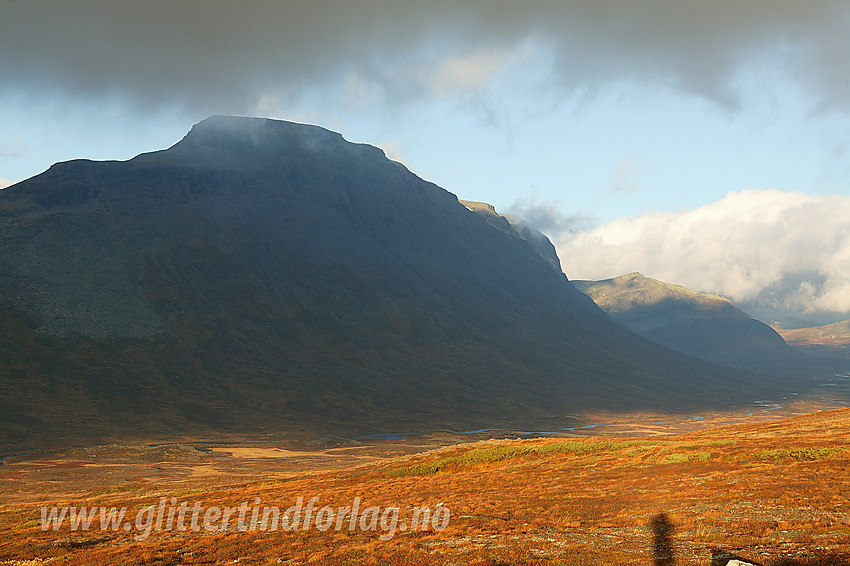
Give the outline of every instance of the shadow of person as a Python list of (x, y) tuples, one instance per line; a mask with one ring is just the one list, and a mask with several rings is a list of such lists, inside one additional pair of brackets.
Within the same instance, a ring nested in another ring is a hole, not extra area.
[(673, 540), (674, 526), (665, 513), (661, 513), (653, 517), (650, 524), (653, 532), (653, 556), (655, 566), (672, 566), (676, 564)]

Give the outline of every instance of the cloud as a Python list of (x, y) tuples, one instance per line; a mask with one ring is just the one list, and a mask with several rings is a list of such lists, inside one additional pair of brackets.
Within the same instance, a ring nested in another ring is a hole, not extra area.
[(2, 178), (0, 178), (0, 189), (2, 189), (12, 185), (15, 182)]
[(611, 190), (621, 193), (632, 192), (639, 190), (642, 186), (640, 179), (643, 173), (651, 173), (654, 169), (655, 165), (640, 157), (628, 157), (621, 160), (615, 169), (611, 186)]
[(554, 241), (567, 276), (577, 279), (603, 279), (634, 271), (701, 291), (721, 294), (737, 302), (768, 309), (804, 312), (850, 312), (850, 197), (837, 195), (817, 196), (794, 192), (750, 189), (739, 192), (731, 192), (719, 201), (689, 211), (652, 213), (613, 221), (598, 227), (567, 235)]
[(439, 62), (438, 66), (433, 72), (429, 72), (423, 80), (431, 90), (438, 94), (444, 94), (448, 92), (467, 91), (484, 86), (498, 71), (515, 58), (511, 51), (503, 49), (495, 49), (493, 50), (486, 50), (458, 57), (451, 57)]
[(519, 199), (508, 209), (507, 214), (521, 217), (531, 227), (543, 233), (553, 241), (570, 235), (586, 227), (590, 219), (583, 215), (577, 214), (569, 215), (562, 213), (556, 203), (538, 204), (532, 199)]
[(0, 141), (0, 156), (5, 157), (19, 157), (23, 154), (25, 143), (23, 139), (19, 139), (16, 144), (12, 145)]
[(520, 3), (509, 0), (436, 0), (427, 3), (380, 0), (313, 0), (309, 2), (165, 0), (6, 1), (0, 5), (0, 52), (15, 55), (0, 58), (1, 90), (57, 92), (77, 95), (116, 94), (150, 106), (177, 103), (196, 109), (239, 112), (268, 96), (285, 98), (353, 73), (384, 91), (389, 101), (476, 88), (490, 79), (531, 41), (548, 49), (552, 56), (551, 83), (560, 90), (591, 90), (625, 80), (657, 82), (734, 109), (740, 102), (735, 82), (743, 68), (755, 61), (774, 60), (786, 77), (808, 94), (813, 104), (826, 109), (850, 109), (850, 92), (843, 77), (850, 75), (850, 6), (841, 0), (722, 0), (699, 2), (609, 0), (593, 2), (541, 0)]

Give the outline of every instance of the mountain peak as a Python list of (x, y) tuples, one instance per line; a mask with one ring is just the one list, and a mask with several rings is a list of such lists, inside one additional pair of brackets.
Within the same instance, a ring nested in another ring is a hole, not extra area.
[(200, 162), (218, 169), (230, 169), (269, 163), (286, 154), (297, 156), (325, 154), (384, 159), (386, 154), (380, 149), (370, 145), (349, 142), (339, 133), (314, 125), (265, 118), (213, 115), (195, 124), (182, 140), (166, 150), (142, 156), (167, 161)]
[(209, 141), (226, 138), (248, 142), (258, 145), (267, 142), (278, 140), (283, 137), (299, 137), (303, 139), (322, 140), (337, 142), (345, 142), (343, 136), (339, 133), (314, 125), (265, 118), (219, 115), (212, 115), (194, 125), (184, 139)]
[(466, 200), (459, 200), (460, 204), (464, 205), (468, 209), (471, 211), (494, 216), (500, 216), (493, 205), (488, 203)]
[(628, 295), (629, 299), (628, 303), (624, 305), (607, 304), (601, 308), (612, 310), (631, 309), (635, 301), (648, 304), (653, 304), (663, 301), (675, 300), (699, 303), (708, 306), (726, 309), (737, 308), (727, 299), (717, 295), (694, 291), (683, 286), (666, 282), (646, 276), (638, 272), (632, 272), (612, 278), (593, 282), (593, 287), (605, 288), (607, 297)]

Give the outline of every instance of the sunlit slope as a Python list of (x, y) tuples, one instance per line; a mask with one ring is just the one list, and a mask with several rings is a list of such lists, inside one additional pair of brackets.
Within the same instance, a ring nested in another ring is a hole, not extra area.
[(714, 295), (696, 292), (681, 286), (662, 282), (634, 272), (616, 278), (598, 281), (572, 281), (573, 285), (586, 294), (617, 321), (639, 334), (673, 349), (710, 361), (744, 367), (764, 367), (797, 363), (795, 353), (771, 327), (750, 317), (727, 299)]

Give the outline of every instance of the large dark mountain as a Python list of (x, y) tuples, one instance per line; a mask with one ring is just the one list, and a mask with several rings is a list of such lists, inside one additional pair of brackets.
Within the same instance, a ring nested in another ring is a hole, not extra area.
[(374, 147), (346, 142), (341, 135), (313, 126), (261, 119), (214, 117), (200, 123), (177, 145), (123, 162), (72, 161), (56, 164), (44, 173), (0, 191), (0, 421), (8, 444), (34, 435), (55, 440), (113, 434), (165, 435), (177, 432), (315, 430), (358, 432), (535, 423), (593, 409), (667, 408), (730, 402), (769, 386), (765, 381), (678, 355), (639, 337), (614, 323), (517, 232), (500, 229), (459, 203), (454, 195), (419, 178)]
[(670, 348), (710, 361), (741, 367), (770, 367), (798, 362), (798, 356), (771, 327), (750, 317), (728, 300), (718, 296), (696, 292), (681, 286), (662, 282), (634, 272), (614, 278), (598, 281), (572, 281), (574, 286), (589, 296), (604, 310), (616, 320), (637, 333)]

